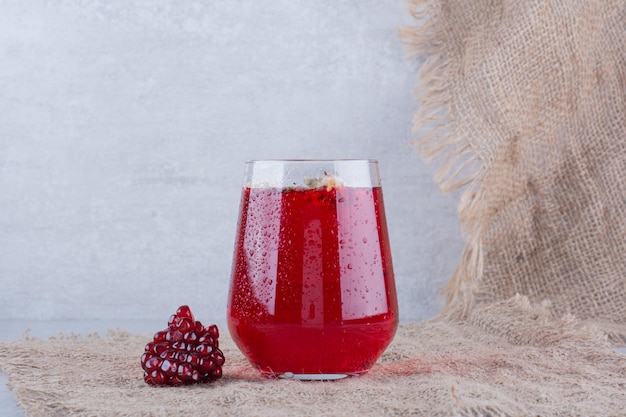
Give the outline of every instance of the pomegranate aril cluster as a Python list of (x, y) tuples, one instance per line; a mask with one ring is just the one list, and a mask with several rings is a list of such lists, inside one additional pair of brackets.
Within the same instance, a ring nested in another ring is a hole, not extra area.
[(219, 333), (217, 326), (213, 325), (205, 327), (201, 322), (195, 320), (188, 306), (181, 306), (169, 319), (167, 329), (155, 333), (153, 341), (147, 344), (141, 359), (145, 382), (151, 385), (161, 385), (176, 386), (210, 382), (217, 380), (222, 376), (222, 369), (225, 359), (218, 343)]

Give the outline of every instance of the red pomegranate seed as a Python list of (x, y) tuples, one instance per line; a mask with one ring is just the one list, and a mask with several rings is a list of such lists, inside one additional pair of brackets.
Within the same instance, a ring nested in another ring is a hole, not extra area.
[(221, 367), (224, 364), (225, 360), (222, 352), (218, 349), (211, 355), (211, 358), (215, 363), (217, 367)]
[(201, 380), (201, 376), (200, 372), (196, 369), (195, 368), (192, 372), (191, 379), (192, 382), (200, 382)]
[(151, 357), (145, 362), (144, 369), (149, 372), (150, 372), (156, 369), (160, 368), (162, 360), (161, 358), (155, 357)]
[(166, 342), (166, 339), (167, 331), (160, 331), (154, 334), (154, 342), (157, 343)]
[(153, 352), (157, 355), (159, 355), (170, 348), (169, 344), (166, 342), (162, 342), (158, 343), (155, 343), (153, 346), (152, 352)]
[(193, 367), (188, 363), (182, 363), (178, 365), (177, 371), (176, 373), (177, 377), (183, 381), (190, 380), (192, 377)]
[(162, 359), (174, 359), (177, 353), (177, 351), (173, 349), (168, 349), (164, 351), (158, 356)]
[(190, 363), (193, 367), (196, 367), (198, 364), (200, 360), (200, 355), (196, 352), (195, 351), (187, 353), (186, 358), (186, 362)]
[(152, 357), (155, 355), (149, 351), (147, 347), (146, 348), (144, 352), (141, 357), (141, 362), (142, 366)]
[(222, 374), (222, 368), (218, 367), (211, 371), (210, 375), (215, 379), (221, 378)]
[(217, 340), (219, 337), (219, 331), (217, 325), (212, 325), (208, 327), (208, 332), (214, 340)]
[(188, 318), (181, 318), (179, 322), (177, 324), (177, 328), (182, 334), (189, 332), (193, 330), (195, 330), (195, 322)]
[(152, 385), (164, 385), (168, 382), (168, 377), (162, 371), (158, 370), (155, 370), (146, 374), (148, 376), (144, 375), (144, 380), (148, 383)]
[(213, 346), (207, 343), (205, 343), (198, 345), (196, 348), (196, 352), (197, 352), (202, 356), (206, 356), (213, 352)]
[(166, 375), (171, 377), (175, 375), (178, 367), (178, 362), (174, 359), (164, 359), (162, 363), (161, 362), (160, 370), (166, 374)]
[(186, 342), (194, 342), (198, 340), (198, 336), (196, 331), (189, 331), (189, 332), (183, 334), (183, 340)]
[(181, 350), (186, 350), (187, 344), (182, 340), (174, 342), (171, 346), (172, 348), (172, 349), (180, 351)]
[(205, 330), (204, 331), (204, 327), (200, 321), (196, 321), (195, 324), (195, 330), (198, 334), (202, 334)]
[(176, 316), (190, 319), (193, 322), (195, 322), (195, 319), (190, 309), (187, 305), (183, 305), (178, 308), (175, 314)]
[(183, 335), (179, 330), (175, 329), (176, 330), (169, 330), (166, 335), (166, 341), (171, 343), (174, 342), (182, 340), (183, 336)]
[(215, 364), (211, 358), (209, 357), (205, 357), (207, 358), (201, 358), (198, 365), (198, 370), (203, 373), (207, 373), (215, 369)]

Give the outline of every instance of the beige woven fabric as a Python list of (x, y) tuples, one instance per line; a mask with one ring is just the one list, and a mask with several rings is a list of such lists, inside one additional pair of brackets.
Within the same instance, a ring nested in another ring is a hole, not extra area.
[(427, 2), (413, 1), (415, 16), (427, 22), (404, 31), (415, 55), (427, 55), (417, 92), (422, 105), (414, 123), (419, 145), (427, 156), (442, 163), (437, 180), (447, 191), (465, 186), (459, 213), (467, 234), (467, 244), (460, 264), (445, 291), (450, 310), (465, 312), (475, 303), (506, 299), (518, 293), (528, 296), (534, 303), (549, 300), (555, 315), (572, 314), (603, 326), (617, 342), (626, 336), (626, 3), (622, 0), (444, 0)]
[(117, 331), (103, 338), (93, 336), (82, 338), (72, 337), (47, 340), (27, 339), (0, 345), (0, 369), (9, 375), (10, 384), (27, 416), (111, 416), (343, 416), (601, 416), (622, 415), (626, 397), (626, 360), (593, 331), (582, 328), (572, 319), (554, 320), (542, 308), (531, 308), (525, 298), (517, 297), (505, 302), (478, 307), (463, 322), (439, 318), (417, 324), (402, 326), (392, 345), (373, 369), (366, 376), (335, 382), (306, 382), (264, 379), (251, 368), (227, 336), (221, 336), (221, 346), (227, 359), (223, 378), (216, 383), (189, 387), (167, 388), (150, 387), (143, 382), (139, 358), (151, 335), (140, 336)]
[(214, 384), (175, 388), (155, 388), (144, 384), (138, 360), (149, 337), (112, 331), (107, 337), (29, 339), (0, 344), (0, 365), (27, 416), (364, 416), (623, 416), (626, 399), (626, 358), (612, 349), (609, 341), (622, 342), (626, 333), (626, 79), (626, 2), (613, 0), (436, 0), (412, 3), (417, 27), (404, 30), (415, 54), (426, 56), (417, 92), (422, 106), (414, 122), (422, 152), (442, 165), (437, 180), (445, 190), (462, 189), (460, 214), (468, 242), (458, 268), (444, 292), (447, 297), (446, 313), (422, 323), (402, 326), (391, 346), (367, 376), (335, 382), (304, 382), (263, 379), (253, 370), (226, 336), (221, 344), (227, 358), (223, 378)]

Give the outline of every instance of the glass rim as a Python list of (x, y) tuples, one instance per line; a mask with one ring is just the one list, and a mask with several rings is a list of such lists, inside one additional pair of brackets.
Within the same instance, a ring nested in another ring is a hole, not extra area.
[(324, 159), (312, 159), (294, 158), (292, 159), (250, 159), (245, 161), (245, 163), (283, 163), (287, 162), (292, 163), (322, 163), (345, 162), (356, 162), (373, 163), (377, 164), (379, 160), (368, 158), (364, 159), (356, 158), (346, 158)]

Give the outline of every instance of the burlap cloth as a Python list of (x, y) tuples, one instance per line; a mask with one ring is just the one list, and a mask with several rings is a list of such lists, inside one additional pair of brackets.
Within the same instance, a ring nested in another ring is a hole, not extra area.
[(227, 358), (222, 379), (213, 384), (175, 388), (153, 388), (143, 382), (139, 359), (149, 335), (133, 335), (119, 331), (110, 332), (106, 337), (69, 337), (46, 340), (28, 339), (0, 345), (1, 369), (10, 376), (10, 384), (27, 416), (399, 416), (488, 416), (569, 415), (592, 416), (623, 415), (626, 402), (626, 359), (601, 340), (603, 336), (588, 329), (580, 329), (574, 319), (554, 320), (544, 308), (531, 308), (526, 299), (518, 297), (508, 301), (477, 307), (462, 322), (438, 319), (402, 326), (393, 343), (378, 363), (366, 376), (336, 382), (306, 382), (264, 379), (255, 372), (227, 337), (222, 336), (221, 346)]
[(443, 312), (430, 320), (402, 326), (389, 349), (367, 376), (335, 382), (304, 382), (262, 379), (247, 363), (225, 335), (222, 344), (227, 359), (223, 378), (214, 384), (177, 388), (153, 388), (144, 384), (138, 360), (149, 335), (132, 335), (117, 330), (104, 337), (91, 336), (39, 340), (28, 338), (0, 345), (0, 369), (9, 376), (9, 383), (27, 416), (212, 416), (326, 415), (513, 416), (626, 416), (626, 358), (610, 346), (626, 341), (626, 2), (613, 0), (443, 0), (411, 3), (417, 26), (402, 31), (416, 56), (425, 57), (416, 92), (421, 105), (415, 120), (416, 142), (425, 156), (440, 164), (437, 180), (444, 190), (460, 190), (460, 216), (467, 242), (460, 264), (444, 291), (447, 301)]

